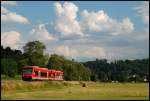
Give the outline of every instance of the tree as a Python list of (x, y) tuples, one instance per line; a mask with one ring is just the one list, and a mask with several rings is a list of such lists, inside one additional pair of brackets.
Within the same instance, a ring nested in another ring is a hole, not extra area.
[(30, 55), (35, 54), (33, 53), (43, 54), (45, 49), (46, 49), (45, 45), (39, 41), (31, 41), (33, 42), (29, 42), (22, 48), (24, 49), (24, 53), (28, 53)]
[(22, 66), (23, 67), (28, 65), (28, 63), (27, 59), (22, 59), (18, 61), (18, 74), (21, 74), (22, 70)]
[(1, 65), (2, 69), (1, 67), (2, 72), (1, 70), (2, 74), (4, 74), (10, 77), (14, 77), (17, 73), (17, 63), (12, 59), (1, 59)]
[(62, 68), (64, 61), (65, 60), (63, 56), (59, 56), (56, 54), (52, 54), (49, 59), (47, 64), (47, 68), (52, 69), (58, 70), (62, 70)]
[(44, 53), (44, 52), (46, 48), (44, 44), (39, 41), (31, 41), (33, 42), (29, 42), (23, 47), (24, 51), (24, 55), (28, 62), (28, 65), (35, 65), (42, 66), (46, 65), (48, 57), (47, 59), (47, 57)]
[(100, 71), (98, 75), (98, 77), (102, 82), (106, 82), (108, 79), (108, 78), (105, 72), (101, 71)]
[(48, 68), (51, 69), (60, 70), (64, 72), (64, 79), (67, 80), (89, 80), (90, 76), (90, 70), (87, 68), (81, 63), (70, 60), (64, 58), (64, 56), (60, 56), (55, 54), (52, 54), (49, 59), (49, 61), (47, 65)]

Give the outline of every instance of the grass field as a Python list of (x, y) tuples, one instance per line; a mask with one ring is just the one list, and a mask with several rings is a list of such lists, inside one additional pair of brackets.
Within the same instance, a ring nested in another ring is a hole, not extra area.
[(1, 83), (1, 99), (4, 100), (24, 100), (22, 99), (29, 100), (27, 99), (34, 100), (54, 100), (52, 99), (59, 100), (84, 100), (98, 100), (96, 99), (103, 100), (145, 100), (149, 100), (149, 83), (111, 83), (87, 82), (83, 82), (87, 85), (86, 87), (82, 87), (83, 80), (82, 82), (76, 81), (36, 81), (30, 82), (18, 80), (2, 80)]
[(5, 75), (1, 75), (1, 80), (21, 80), (21, 75), (16, 75), (16, 76), (12, 78)]

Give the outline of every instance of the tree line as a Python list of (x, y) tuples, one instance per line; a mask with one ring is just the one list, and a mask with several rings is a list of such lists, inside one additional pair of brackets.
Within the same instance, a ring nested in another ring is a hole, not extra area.
[(85, 67), (91, 68), (90, 69), (92, 72), (92, 79), (95, 80), (101, 81), (104, 82), (112, 82), (110, 81), (119, 82), (128, 82), (135, 81), (133, 82), (139, 81), (137, 82), (149, 81), (149, 58), (145, 59), (141, 59), (129, 60), (119, 60), (111, 62), (109, 62), (105, 59), (100, 59), (102, 60), (96, 59), (95, 61), (91, 61), (85, 62), (83, 63)]
[(144, 79), (149, 80), (149, 58), (147, 59), (126, 60), (119, 60), (114, 62), (110, 62), (110, 63), (105, 59), (97, 59), (94, 61), (81, 62), (77, 62), (73, 59), (71, 60), (67, 59), (63, 56), (62, 56), (55, 54), (49, 55), (49, 54), (45, 52), (46, 48), (46, 47), (42, 42), (38, 41), (31, 41), (33, 42), (29, 42), (24, 46), (23, 47), (23, 52), (20, 50), (14, 50), (9, 47), (3, 48), (5, 47), (1, 46), (1, 73), (10, 77), (13, 77), (18, 74), (21, 74), (21, 70), (23, 66), (29, 66), (33, 65), (43, 67), (50, 69), (60, 70), (64, 72), (64, 79), (67, 80), (88, 80), (106, 82), (110, 82), (114, 81), (123, 82), (137, 81), (142, 82)]

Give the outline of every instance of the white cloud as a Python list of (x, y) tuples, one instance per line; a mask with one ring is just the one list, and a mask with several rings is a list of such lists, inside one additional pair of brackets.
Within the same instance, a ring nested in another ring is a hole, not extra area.
[(57, 3), (54, 4), (55, 10), (56, 10), (56, 14), (61, 17), (62, 15), (70, 19), (74, 19), (73, 20), (75, 19), (77, 15), (76, 14), (78, 10), (78, 7), (72, 3), (68, 2), (65, 2), (61, 7), (61, 4), (57, 2)]
[(1, 43), (4, 47), (9, 46), (14, 49), (18, 49), (18, 42), (22, 41), (20, 39), (20, 33), (15, 31), (10, 31), (8, 32), (2, 32), (1, 35)]
[(134, 29), (134, 25), (130, 20), (129, 18), (124, 18), (121, 24), (122, 26), (122, 31), (124, 31), (128, 33), (132, 32)]
[(61, 45), (61, 46), (56, 47), (54, 50), (55, 53), (69, 57), (76, 57), (78, 55), (78, 51), (74, 49), (72, 49), (67, 46), (65, 46)]
[[(118, 21), (115, 19), (114, 19), (107, 15), (107, 13), (102, 10), (100, 10), (97, 12), (90, 12), (86, 10), (82, 11), (81, 14), (80, 20), (78, 22), (77, 17), (78, 8), (75, 4), (67, 2), (65, 2), (62, 6), (61, 4), (57, 2), (58, 3), (54, 3), (54, 5), (57, 17), (56, 16), (55, 25), (55, 30), (61, 34), (61, 37), (66, 38), (76, 38), (76, 36), (84, 37), (89, 35), (89, 33), (93, 33), (104, 32), (110, 33), (111, 35), (115, 35), (126, 34), (131, 33), (134, 29), (134, 25), (128, 17), (127, 17), (121, 20), (123, 21)], [(71, 37), (68, 37), (69, 36)]]
[(2, 13), (1, 17), (1, 21), (4, 23), (16, 23), (25, 24), (29, 23), (28, 19), (22, 16), (15, 13), (10, 13), (12, 12), (5, 14), (3, 15)]
[(142, 21), (143, 19), (144, 23), (149, 24), (149, 1), (145, 1), (142, 3), (143, 4), (135, 8), (139, 14), (142, 18)]
[(78, 10), (78, 7), (72, 3), (66, 2), (62, 5), (59, 3), (55, 3), (54, 5), (57, 17), (56, 16), (55, 25), (55, 30), (59, 32), (62, 36), (83, 36), (83, 32), (82, 34), (81, 29), (79, 23), (76, 19)]
[(1, 7), (1, 13), (3, 14), (4, 13), (8, 13), (9, 11), (5, 8), (2, 6)]
[(83, 54), (88, 57), (99, 58), (105, 58), (106, 57), (106, 53), (104, 49), (105, 48), (97, 47), (92, 47), (92, 49), (88, 50), (86, 50)]
[(123, 22), (120, 22), (108, 16), (103, 10), (99, 10), (98, 12), (89, 12), (86, 10), (84, 10), (81, 14), (81, 20), (80, 25), (81, 23), (82, 28), (84, 31), (93, 32), (108, 32), (113, 35), (116, 35), (129, 33), (133, 31), (134, 30), (134, 26), (132, 22), (131, 22), (129, 18), (125, 18), (121, 21)]
[(50, 33), (48, 32), (44, 24), (40, 24), (36, 26), (31, 30), (30, 34), (33, 39), (37, 39), (41, 41), (44, 41), (55, 40), (54, 36)]
[(16, 12), (11, 12), (5, 8), (3, 7), (1, 7), (1, 14), (2, 12), (1, 16), (1, 20), (3, 24), (10, 23), (14, 23), (27, 24), (29, 23), (28, 19), (20, 15), (15, 13)]
[(72, 48), (66, 45), (60, 45), (62, 46), (57, 46), (54, 50), (54, 52), (58, 54), (63, 55), (69, 58), (75, 58), (75, 59), (80, 57), (89, 58), (105, 58), (106, 57), (106, 53), (104, 48), (100, 47), (92, 47), (91, 49), (87, 47), (84, 46), (83, 48), (79, 47), (81, 48)]
[(14, 6), (18, 3), (15, 1), (2, 1), (0, 2), (4, 5)]

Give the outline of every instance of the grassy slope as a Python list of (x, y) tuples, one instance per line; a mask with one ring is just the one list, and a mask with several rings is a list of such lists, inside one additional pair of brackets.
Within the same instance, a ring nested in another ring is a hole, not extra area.
[(122, 99), (144, 100), (148, 100), (149, 98), (149, 84), (147, 83), (135, 83), (137, 84), (131, 83), (127, 83), (123, 84), (119, 83), (102, 83), (86, 82), (87, 86), (88, 87), (82, 87), (81, 83), (77, 81), (69, 82), (60, 82), (56, 81), (48, 82), (37, 82), (39, 81), (33, 82), (28, 82), (17, 80), (2, 80), (1, 85), (2, 83), (2, 87), (1, 92), (2, 90), (1, 98), (4, 99), (103, 99), (101, 100), (109, 99), (113, 100)]

